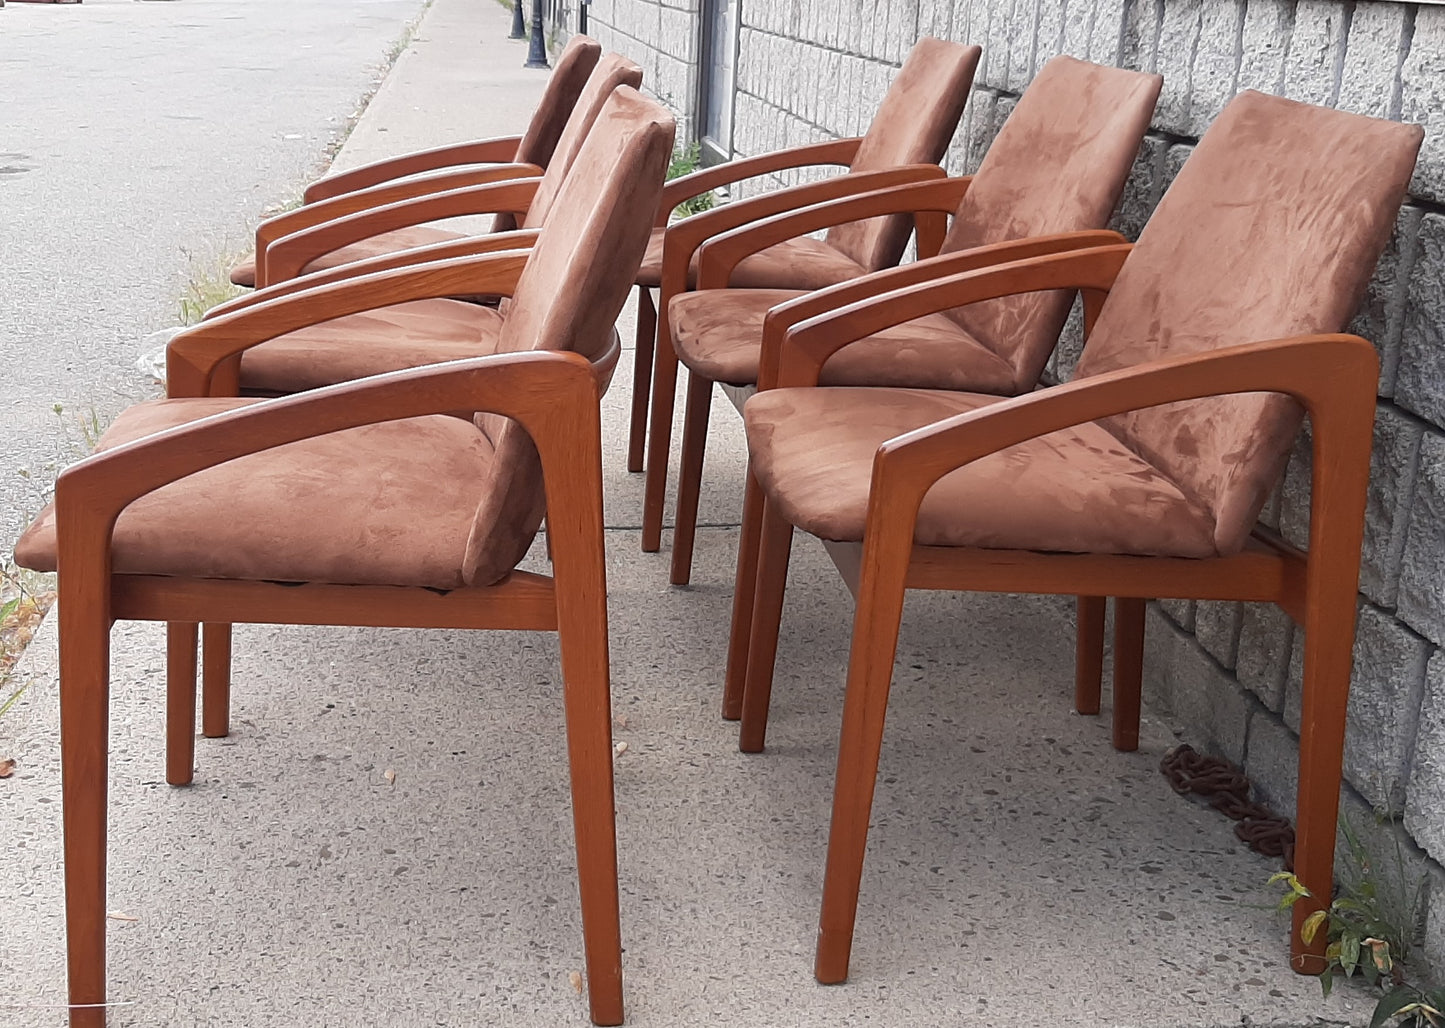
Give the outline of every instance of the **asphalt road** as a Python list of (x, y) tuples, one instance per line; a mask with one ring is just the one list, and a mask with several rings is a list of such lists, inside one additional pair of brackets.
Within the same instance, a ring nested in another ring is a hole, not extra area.
[(377, 79), (395, 43), (425, 6), (421, 0), (86, 0), (78, 5), (11, 3), (0, 9), (0, 558), (7, 555), (58, 466), (71, 462), (84, 448), (92, 418), (100, 425), (129, 403), (153, 395), (155, 387), (134, 367), (144, 336), (178, 321), (179, 299), (191, 278), (215, 274), (229, 255), (245, 250), (260, 211), (293, 198), (324, 167), (328, 150)]

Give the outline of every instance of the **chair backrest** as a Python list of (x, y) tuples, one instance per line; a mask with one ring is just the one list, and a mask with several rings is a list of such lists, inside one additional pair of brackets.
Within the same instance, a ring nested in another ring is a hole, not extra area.
[[(538, 350), (585, 350), (597, 339), (610, 334), (641, 265), (673, 149), (675, 125), (672, 115), (628, 86), (615, 90), (583, 145), (556, 200), (552, 217), (541, 229), (513, 296), (498, 342), (498, 352)], [(492, 414), (480, 414), (476, 422), (494, 444), (493, 462), (467, 547), (463, 572), (469, 585), (491, 584), (509, 572), (525, 555), (541, 523), (545, 507), (540, 460), (531, 439), (519, 424)]]
[(594, 123), (615, 90), (623, 86), (639, 89), (642, 81), (642, 69), (634, 62), (619, 54), (609, 53), (600, 58), (577, 99), (558, 140), (552, 159), (547, 165), (522, 225), (525, 229), (540, 228), (546, 220), (576, 158)]
[[(1162, 84), (1162, 76), (1096, 65), (1062, 55), (1048, 61), (1025, 91), (991, 144), (957, 212), (942, 250), (952, 252), (1013, 239), (1105, 227), (1115, 209), (1153, 113)], [(1073, 293), (1062, 291), (1007, 297), (949, 311), (950, 318), (1013, 366), (1015, 392), (1025, 392), (1036, 384), (1066, 322)]]
[[(1253, 341), (1341, 331), (1357, 308), (1398, 214), (1423, 135), (1421, 128), (1307, 105), (1247, 91), (1231, 101), (1200, 140), (1139, 237), (1101, 311), (1076, 372), (1081, 378), (1166, 357), (1204, 352)], [(1211, 398), (1132, 412), (1103, 422), (1113, 435), (1171, 478), (1215, 518), (1215, 546), (1222, 555), (1241, 549), (1282, 469), (1304, 415), (1297, 402), (1281, 394), (1252, 393)]]
[(570, 39), (558, 57), (540, 101), (518, 146), (515, 158), (517, 162), (534, 164), (545, 169), (549, 165), (564, 127), (601, 55), (600, 43), (590, 37), (578, 34)]
[[(924, 36), (916, 42), (877, 110), (849, 169), (853, 171), (877, 171), (908, 164), (940, 162), (961, 118), (981, 52), (981, 48)], [(826, 234), (827, 243), (871, 271), (898, 264), (914, 224), (907, 215), (873, 219), (834, 227)]]

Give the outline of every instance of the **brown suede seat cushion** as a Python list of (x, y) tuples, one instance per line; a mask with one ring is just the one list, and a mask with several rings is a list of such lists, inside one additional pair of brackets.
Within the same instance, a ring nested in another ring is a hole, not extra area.
[[(464, 238), (465, 234), (429, 225), (417, 225), (378, 234), (321, 255), (303, 268), (303, 274), (326, 270), (352, 262), (414, 248)], [(230, 279), (233, 284), (246, 287), (255, 287), (255, 256), (253, 251), (230, 271)]]
[[(1090, 423), (1034, 439), (989, 456), (945, 476), (928, 493), (920, 509), (915, 539), (923, 545), (1201, 557), (1215, 555), (1213, 520), (1206, 510), (1186, 497), (1172, 481), (1116, 441), (1103, 427)], [(769, 499), (790, 522), (821, 538), (838, 541), (862, 540), (874, 457), (880, 443), (901, 434), (999, 400), (995, 396), (930, 390), (814, 388), (771, 390), (750, 398), (744, 411), (752, 468)]]
[(443, 298), (409, 302), (340, 318), (285, 334), (247, 350), (241, 360), (241, 387), (252, 392), (289, 393), (358, 379), (366, 376), (494, 353), (503, 319), (495, 308)]
[[(954, 389), (1009, 394), (1015, 391), (1012, 365), (979, 343), (949, 317), (938, 313), (898, 325), (851, 344), (828, 360), (821, 371), (823, 385), (870, 385)], [(684, 365), (711, 380), (734, 385), (756, 384), (764, 322), (768, 309), (803, 294), (797, 290), (727, 289), (696, 292), (675, 296), (668, 307), (674, 347)]]
[[(471, 421), (447, 416), (434, 416), (367, 426), (286, 445), (213, 467), (144, 496), (121, 513), (112, 540), (116, 573), (247, 580), (424, 586), (442, 589), (463, 588), (463, 559), (493, 455), (492, 443)], [(261, 401), (236, 398), (154, 400), (127, 409), (103, 436), (98, 448), (103, 450), (171, 427)], [(54, 509), (49, 506), (16, 544), (15, 558), (28, 568), (54, 570), (57, 548)]]
[[(734, 269), (730, 281), (732, 288), (779, 288), (813, 290), (836, 284), (865, 274), (868, 270), (825, 242), (806, 237), (787, 240), (743, 259)], [(654, 228), (636, 281), (638, 285), (658, 288), (661, 282), (665, 229)], [(696, 286), (699, 252), (694, 252), (689, 271), (689, 288)]]

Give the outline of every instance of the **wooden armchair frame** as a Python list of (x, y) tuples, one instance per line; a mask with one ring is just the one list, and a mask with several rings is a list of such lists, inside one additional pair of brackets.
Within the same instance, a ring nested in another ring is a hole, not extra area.
[[(396, 373), (271, 401), (184, 425), (95, 455), (61, 475), (56, 492), (60, 578), (62, 746), (68, 958), (72, 1025), (99, 1028), (105, 1023), (106, 802), (110, 628), (118, 618), (171, 621), (168, 633), (167, 778), (173, 785), (190, 782), (195, 708), (195, 621), (544, 630), (559, 632), (591, 1017), (599, 1025), (620, 1024), (622, 1012), (607, 639), (606, 592), (601, 508), (599, 392), (592, 367), (578, 354), (531, 352), (487, 357)], [(494, 585), (446, 592), (416, 587), (301, 585), (114, 574), (111, 565), (111, 532), (124, 507), (150, 491), (219, 463), (299, 440), (373, 423), (464, 410), (493, 411), (519, 421), (531, 435), (541, 455), (555, 576), (514, 572)]]
[[(658, 331), (657, 310), (665, 312), (672, 297), (688, 291), (689, 269), (693, 256), (710, 238), (746, 224), (829, 201), (900, 185), (946, 179), (944, 169), (932, 164), (917, 164), (870, 172), (850, 173), (750, 198), (686, 219), (666, 229), (658, 307), (653, 309), (647, 287), (641, 287), (629, 444), (629, 471), (642, 470), (641, 455), (645, 439), (647, 454), (641, 542), (643, 552), (655, 552), (660, 548), (678, 364), (670, 333)], [(651, 403), (650, 424), (646, 398), (650, 388)], [(726, 164), (698, 175), (734, 167)]]
[[(815, 974), (824, 983), (846, 979), (871, 805), (904, 593), (907, 588), (1050, 593), (1122, 597), (1117, 614), (1129, 652), (1122, 657), (1127, 697), (1116, 696), (1115, 722), (1138, 718), (1138, 664), (1145, 599), (1158, 596), (1275, 602), (1306, 630), (1295, 870), (1312, 896), (1295, 907), (1290, 964), (1304, 974), (1321, 969), (1324, 937), (1304, 944), (1299, 928), (1331, 895), (1334, 845), (1378, 360), (1371, 344), (1351, 335), (1315, 335), (1247, 344), (1125, 368), (992, 404), (885, 441), (874, 459), (863, 543), (828, 545), (857, 595)], [(1307, 409), (1313, 429), (1311, 524), (1308, 553), (1260, 531), (1238, 555), (1193, 559), (918, 546), (913, 539), (919, 506), (932, 484), (951, 471), (1010, 445), (1074, 425), (1161, 404), (1242, 392), (1289, 394)], [(856, 307), (801, 323), (787, 333), (779, 360), (778, 385), (813, 386), (827, 357), (889, 318), (1025, 292), (1072, 287), (1083, 291), (1089, 328), (1128, 250), (1123, 246), (1031, 258), (893, 292), (867, 310)], [(743, 734), (766, 708), (792, 529), (751, 480), (761, 527), (753, 611), (732, 630), (749, 634)]]
[(309, 185), (304, 191), (303, 203), (310, 204), (365, 189), (401, 178), (468, 165), (481, 164), (513, 164), (523, 136), (517, 135), (446, 145), (383, 159), (327, 176)]

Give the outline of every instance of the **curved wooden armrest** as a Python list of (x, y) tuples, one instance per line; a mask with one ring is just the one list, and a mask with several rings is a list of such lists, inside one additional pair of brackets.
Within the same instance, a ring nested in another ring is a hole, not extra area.
[(525, 214), (541, 179), (531, 178), (462, 188), (406, 200), (343, 217), (279, 238), (268, 247), (264, 261), (258, 252), (257, 285), (262, 286), (297, 277), (307, 264), (323, 254), (381, 233), (447, 218), (503, 212)]
[(226, 374), (227, 382), (218, 383), (223, 364), (234, 370), (234, 361), (244, 350), (288, 332), (351, 314), (415, 300), (479, 293), (509, 296), (526, 264), (530, 251), (507, 251), (385, 271), (306, 289), (204, 321), (174, 337), (167, 347), (167, 394), (172, 397), (227, 395), (216, 388), (220, 383), (234, 396), (234, 374)]
[(532, 248), (541, 230), (529, 229), (463, 238), (380, 255), (280, 282), (237, 297), (211, 308), (203, 317), (203, 322), (273, 299), (318, 286), (388, 270), (459, 257)]
[[(860, 193), (852, 192), (841, 197), (760, 219), (713, 236), (702, 245), (699, 253), (698, 290), (726, 288), (733, 269), (746, 257), (783, 241), (823, 229), (883, 215), (906, 213), (939, 212), (954, 213), (973, 179), (969, 178), (931, 178)], [(853, 174), (844, 178), (857, 180), (861, 175)]]
[(304, 202), (309, 204), (366, 188), (395, 179), (449, 167), (472, 164), (513, 163), (522, 136), (514, 136), (446, 145), (372, 162), (346, 171), (330, 174), (307, 187), (304, 193)]
[(655, 227), (664, 227), (671, 211), (680, 203), (721, 186), (787, 169), (819, 165), (851, 165), (861, 142), (861, 136), (783, 149), (752, 157), (738, 159), (694, 172), (671, 180), (664, 185)]
[(747, 223), (823, 202), (905, 184), (945, 179), (947, 174), (935, 164), (905, 165), (880, 171), (850, 173), (765, 194), (733, 203), (684, 220), (667, 228), (664, 238), (661, 289), (664, 296), (671, 296), (687, 290), (687, 270), (693, 254), (704, 242), (716, 235)]
[[(1132, 247), (1126, 244), (1048, 254), (972, 270), (900, 288), (803, 321), (786, 332), (778, 359), (776, 386), (816, 386), (822, 366), (829, 357), (851, 343), (889, 327), (930, 314), (981, 301), (1015, 294), (1062, 289), (1107, 293)], [(951, 260), (953, 255), (933, 260)]]
[[(1122, 235), (1108, 230), (1087, 230), (997, 243), (951, 253), (880, 271), (794, 298), (769, 309), (764, 322), (758, 384), (760, 389), (776, 387), (780, 359), (786, 335), (795, 325), (902, 288), (941, 279), (947, 276), (1039, 256), (1084, 249), (1128, 244)], [(891, 324), (901, 324), (911, 317), (901, 317)]]
[[(929, 488), (944, 475), (999, 450), (1065, 428), (1139, 409), (1212, 396), (1256, 392), (1282, 393), (1293, 397), (1309, 411), (1315, 442), (1315, 499), (1328, 495), (1338, 476), (1358, 476), (1360, 510), (1371, 447), (1379, 364), (1373, 345), (1357, 336), (1336, 334), (1303, 336), (1244, 344), (1208, 352), (1176, 356), (1081, 379), (998, 402), (886, 440), (875, 455), (866, 531), (894, 533), (904, 524), (910, 544), (917, 510)], [(1318, 540), (1312, 518), (1311, 549)]]
[(278, 239), (318, 225), (354, 214), (412, 199), (472, 186), (537, 177), (542, 173), (534, 164), (492, 164), (453, 169), (413, 177), (397, 182), (390, 182), (309, 204), (266, 220), (255, 231), (255, 248), (258, 272), (266, 261), (268, 248)]
[(163, 486), (229, 460), (301, 440), (374, 423), (467, 410), (494, 412), (519, 421), (534, 440), (541, 455), (550, 513), (560, 513), (576, 497), (554, 497), (554, 480), (569, 463), (595, 480), (596, 505), (600, 508), (600, 442), (598, 385), (591, 364), (580, 355), (550, 350), (486, 356), (392, 373), (258, 403), (163, 431), (91, 456), (63, 473), (55, 487), (61, 574), (103, 561), (108, 572), (109, 533), (120, 512), (134, 500)]

